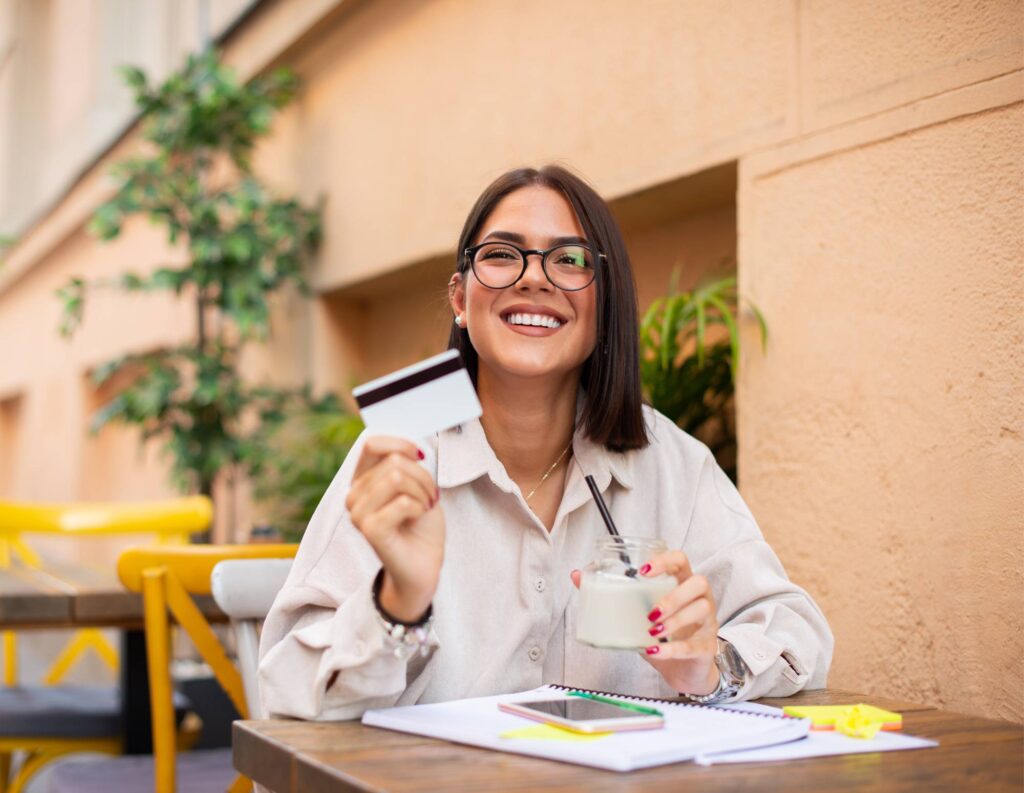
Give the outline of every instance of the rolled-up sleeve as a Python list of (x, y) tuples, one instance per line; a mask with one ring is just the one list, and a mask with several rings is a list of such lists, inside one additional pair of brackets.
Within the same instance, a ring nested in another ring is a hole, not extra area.
[(720, 627), (718, 635), (734, 646), (753, 674), (735, 699), (752, 699), (764, 696), (787, 696), (805, 688), (824, 688), (833, 650), (833, 637), (826, 619), (809, 594), (789, 580), (777, 556), (766, 541), (736, 488), (708, 453), (700, 472), (693, 511), (684, 546), (695, 571), (707, 577), (716, 601)]
[(291, 717), (312, 720), (357, 719), (366, 709), (393, 705), (428, 664), (438, 639), (431, 631), (424, 654), (405, 659), (397, 657), (372, 602), (371, 585), (381, 563), (360, 532), (352, 525), (344, 504), (362, 443), (357, 442), (320, 502), (306, 530), (288, 580), (277, 597), (263, 627), (260, 645), (259, 688), (264, 712), (270, 717)]

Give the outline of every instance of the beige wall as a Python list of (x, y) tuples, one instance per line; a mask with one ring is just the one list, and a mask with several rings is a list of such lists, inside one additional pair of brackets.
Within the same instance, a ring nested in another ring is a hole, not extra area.
[[(978, 87), (937, 108), (935, 102), (894, 113), (873, 128), (850, 131), (823, 156), (811, 141), (753, 159), (743, 170), (741, 273), (744, 292), (764, 310), (773, 337), (767, 356), (746, 355), (739, 394), (741, 475), (746, 498), (794, 577), (814, 591), (836, 630), (838, 641), (831, 683), (859, 689), (879, 680), (889, 694), (932, 700), (966, 712), (986, 701), (990, 714), (1019, 719), (1024, 709), (1022, 603), (1024, 564), (1024, 185), (1024, 105), (1003, 105), (1017, 89), (1008, 85), (991, 97)], [(919, 125), (922, 116), (943, 111), (952, 117)]]
[[(131, 94), (115, 70), (127, 64), (140, 66), (157, 80), (168, 74), (198, 45), (200, 0), (4, 0), (0, 5), (0, 234), (20, 235), (56, 203), (84, 169), (126, 129), (135, 114)], [(207, 29), (212, 37), (224, 32), (243, 12), (252, 0), (205, 0), (209, 10)]]
[[(747, 345), (738, 392), (741, 489), (793, 577), (821, 600), (838, 639), (832, 684), (1024, 720), (1021, 632), (1024, 627), (1021, 371), (1024, 252), (1021, 196), (1022, 8), (1020, 1), (969, 4), (923, 0), (865, 6), (837, 0), (714, 3), (610, 0), (431, 0), (268, 0), (226, 42), (226, 57), (246, 75), (285, 62), (302, 74), (306, 85), (258, 154), (258, 170), (275, 185), (311, 200), (326, 195), (326, 237), (313, 274), (320, 296), (309, 305), (285, 298), (270, 347), (246, 361), (253, 374), (340, 389), (437, 349), (449, 328), (443, 289), (462, 218), (481, 187), (508, 166), (557, 160), (569, 161), (613, 201), (634, 255), (643, 306), (663, 289), (673, 265), (683, 263), (685, 285), (726, 259), (737, 258), (742, 292), (765, 310), (772, 335), (767, 353)], [(0, 444), (16, 437), (16, 455), (0, 448), (0, 495), (61, 500), (115, 494), (138, 498), (167, 491), (162, 468), (151, 451), (143, 459), (123, 434), (83, 435), (93, 395), (84, 380), (90, 368), (116, 352), (149, 349), (191, 333), (190, 306), (109, 296), (90, 304), (85, 329), (70, 345), (57, 339), (54, 289), (75, 273), (98, 274), (154, 265), (174, 254), (142, 223), (115, 245), (101, 248), (83, 234), (81, 225), (108, 190), (103, 163), (86, 173), (12, 251), (0, 280)], [(510, 54), (496, 53), (495, 32), (509, 31)], [(235, 514), (243, 527), (252, 518), (241, 491)], [(130, 135), (106, 161), (133, 147)]]

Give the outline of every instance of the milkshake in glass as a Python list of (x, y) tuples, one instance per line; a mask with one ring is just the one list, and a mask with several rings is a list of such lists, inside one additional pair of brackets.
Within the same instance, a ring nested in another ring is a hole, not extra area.
[(648, 632), (651, 625), (647, 616), (661, 598), (678, 584), (672, 575), (642, 576), (637, 572), (652, 556), (667, 550), (664, 541), (658, 539), (631, 537), (614, 538), (609, 536), (596, 542), (597, 559), (582, 571), (576, 637), (578, 641), (600, 648), (639, 650), (655, 642)]

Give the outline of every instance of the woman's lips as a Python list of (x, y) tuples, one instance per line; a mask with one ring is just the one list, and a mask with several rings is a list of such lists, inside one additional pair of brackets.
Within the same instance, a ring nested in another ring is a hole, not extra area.
[(561, 327), (555, 328), (540, 326), (515, 325), (505, 322), (504, 324), (511, 330), (522, 335), (538, 337), (543, 336), (550, 336), (555, 334), (561, 330)]
[(565, 323), (555, 328), (545, 326), (523, 325), (511, 323), (502, 318), (502, 323), (509, 329), (521, 335), (536, 337), (541, 337), (554, 335), (564, 327)]

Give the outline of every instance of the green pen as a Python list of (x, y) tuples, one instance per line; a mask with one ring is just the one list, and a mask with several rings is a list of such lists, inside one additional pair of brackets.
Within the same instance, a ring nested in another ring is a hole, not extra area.
[(663, 716), (662, 712), (656, 709), (618, 700), (611, 698), (580, 691), (570, 691), (567, 695), (606, 703), (626, 709), (639, 712), (650, 715)]

